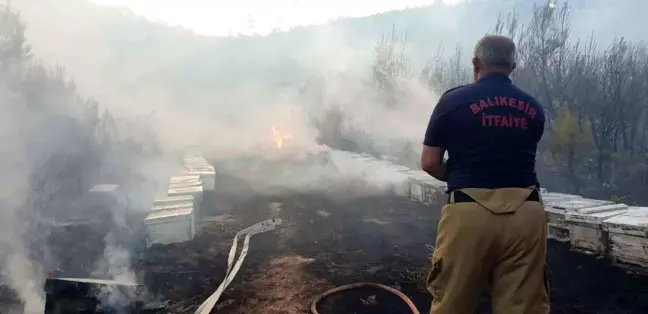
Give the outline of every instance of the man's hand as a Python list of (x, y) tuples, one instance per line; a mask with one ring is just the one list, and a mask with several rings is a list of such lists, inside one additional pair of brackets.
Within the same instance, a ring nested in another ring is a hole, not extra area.
[(443, 159), (445, 153), (445, 149), (438, 147), (433, 147), (424, 145), (421, 156), (421, 166), (422, 170), (426, 172), (435, 178), (443, 182), (447, 181), (446, 180), (445, 176), (446, 174), (446, 165)]

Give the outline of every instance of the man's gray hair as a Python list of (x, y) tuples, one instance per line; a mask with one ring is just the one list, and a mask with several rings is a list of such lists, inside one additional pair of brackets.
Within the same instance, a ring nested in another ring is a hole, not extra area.
[(511, 70), (514, 68), (517, 56), (516, 53), (516, 45), (510, 38), (498, 35), (487, 35), (478, 41), (474, 49), (474, 57), (478, 59), (483, 66), (490, 67), (504, 68)]

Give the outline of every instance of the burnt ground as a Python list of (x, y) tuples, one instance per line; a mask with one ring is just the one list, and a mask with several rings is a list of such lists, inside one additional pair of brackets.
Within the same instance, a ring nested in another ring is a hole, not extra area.
[[(367, 197), (341, 201), (322, 194), (279, 193), (272, 196), (253, 195), (248, 185), (239, 180), (220, 176), (217, 191), (206, 195), (203, 210), (206, 214), (200, 232), (192, 242), (151, 248), (137, 267), (147, 273), (146, 282), (151, 291), (171, 304), (173, 313), (193, 313), (197, 305), (217, 288), (224, 276), (228, 254), (234, 234), (243, 228), (272, 217), (281, 217), (284, 223), (275, 231), (253, 236), (247, 257), (240, 271), (218, 302), (215, 313), (268, 313), (279, 314), (308, 313), (310, 304), (315, 296), (338, 285), (360, 282), (374, 282), (386, 284), (401, 290), (415, 302), (421, 313), (429, 312), (430, 297), (423, 286), (431, 245), (434, 241), (440, 206), (423, 206), (398, 197)], [(553, 273), (552, 286), (552, 313), (648, 313), (648, 279), (628, 274), (605, 261), (570, 251), (566, 245), (551, 241), (549, 248), (548, 261)], [(410, 313), (402, 301), (386, 292), (371, 290), (358, 290), (338, 294), (324, 300), (319, 307), (320, 313)], [(481, 300), (479, 313), (489, 313), (488, 297), (485, 293)]]

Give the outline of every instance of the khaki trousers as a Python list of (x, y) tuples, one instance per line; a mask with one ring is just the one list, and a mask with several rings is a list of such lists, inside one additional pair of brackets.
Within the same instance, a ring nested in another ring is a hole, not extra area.
[(452, 194), (449, 203), (443, 207), (434, 252), (432, 258), (432, 267), (427, 280), (427, 287), (434, 298), (431, 308), (431, 314), (476, 314), (478, 299), (484, 287), (490, 283), (493, 314), (548, 314), (550, 309), (549, 292), (549, 273), (546, 263), (547, 219), (543, 204), (532, 201), (525, 201), (534, 189), (510, 188), (502, 189), (461, 189), (476, 202), (455, 203)]

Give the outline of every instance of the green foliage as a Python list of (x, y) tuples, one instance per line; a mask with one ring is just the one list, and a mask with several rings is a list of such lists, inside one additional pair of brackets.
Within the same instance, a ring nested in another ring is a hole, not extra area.
[(562, 107), (559, 112), (553, 124), (553, 129), (550, 135), (550, 148), (553, 153), (567, 153), (570, 151), (578, 151), (581, 153), (586, 153), (593, 143), (591, 127), (587, 121), (578, 121), (567, 107)]

